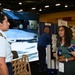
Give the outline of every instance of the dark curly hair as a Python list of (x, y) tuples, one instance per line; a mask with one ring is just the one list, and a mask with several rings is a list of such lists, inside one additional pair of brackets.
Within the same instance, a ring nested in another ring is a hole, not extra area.
[[(65, 32), (64, 33), (64, 46), (66, 46), (66, 47), (71, 45), (72, 35), (72, 30), (69, 28), (65, 26), (61, 26), (58, 28), (63, 27)], [(60, 42), (63, 40), (61, 39), (63, 38), (59, 37), (60, 38)]]

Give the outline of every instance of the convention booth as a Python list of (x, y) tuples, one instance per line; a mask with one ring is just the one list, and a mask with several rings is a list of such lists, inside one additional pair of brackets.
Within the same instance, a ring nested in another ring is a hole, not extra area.
[[(51, 74), (57, 72), (58, 68), (58, 63), (57, 58), (56, 60), (53, 56), (53, 53), (56, 52), (56, 51), (58, 48), (57, 40), (58, 36), (57, 37), (58, 27), (62, 25), (63, 25), (67, 26), (67, 21), (66, 21), (59, 19), (58, 18), (58, 23), (56, 24), (54, 24), (50, 22), (47, 23), (43, 22), (39, 22), (39, 15), (37, 14), (26, 13), (20, 12), (19, 13), (17, 12), (3, 11), (3, 13), (7, 16), (8, 16), (10, 23), (11, 21), (11, 25), (10, 29), (6, 32), (5, 33), (7, 36), (8, 40), (10, 43), (12, 48), (12, 52), (15, 51), (16, 51), (18, 55), (17, 55), (16, 59), (14, 56), (15, 59), (12, 60), (12, 64), (14, 73), (14, 75), (31, 75), (31, 71), (32, 73), (31, 69), (35, 68), (36, 71), (36, 69), (34, 65), (35, 64), (37, 64), (36, 68), (38, 65), (38, 59), (39, 61), (38, 57), (37, 44), (38, 39), (43, 32), (45, 27), (48, 27), (50, 29), (51, 41), (51, 45), (48, 45), (46, 49), (46, 59), (47, 67), (49, 71)], [(74, 38), (75, 36), (75, 27), (73, 26), (69, 26), (72, 29), (73, 33)], [(28, 63), (31, 63), (34, 62), (31, 68), (30, 69), (30, 64)]]
[[(53, 56), (53, 53), (56, 52), (57, 52), (58, 46), (57, 40), (58, 36), (57, 31), (58, 33), (58, 27), (63, 25), (67, 26), (68, 22), (67, 24), (67, 21), (60, 19), (58, 19), (58, 23), (57, 24), (49, 23), (40, 22), (39, 25), (38, 29), (40, 30), (38, 30), (39, 32), (38, 36), (39, 35), (38, 37), (40, 37), (41, 33), (42, 34), (45, 27), (49, 27), (50, 31), (51, 39), (51, 45), (48, 45), (46, 49), (46, 59), (47, 67), (49, 71), (51, 74), (53, 73), (57, 74), (56, 73), (58, 69), (58, 61), (56, 57), (56, 60)], [(74, 27), (73, 26), (73, 28), (74, 28)]]

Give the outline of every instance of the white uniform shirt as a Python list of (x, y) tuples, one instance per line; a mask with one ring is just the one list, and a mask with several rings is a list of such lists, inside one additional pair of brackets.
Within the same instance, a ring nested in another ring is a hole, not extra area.
[[(13, 58), (13, 55), (11, 51), (11, 47), (6, 38), (6, 36), (5, 36), (4, 32), (0, 30), (0, 32), (3, 35), (3, 37), (2, 36), (0, 36), (0, 57), (5, 57), (6, 62), (11, 62)], [(5, 37), (5, 38), (4, 38)]]

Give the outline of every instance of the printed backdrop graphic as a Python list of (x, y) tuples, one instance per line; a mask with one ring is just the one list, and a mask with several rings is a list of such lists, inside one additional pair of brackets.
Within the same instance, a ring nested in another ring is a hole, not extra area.
[(7, 37), (7, 39), (11, 44), (12, 51), (17, 51), (19, 58), (22, 57), (23, 54), (29, 55), (28, 56), (30, 62), (33, 61), (37, 61), (38, 59), (38, 55), (37, 46), (38, 36), (37, 32), (38, 32), (36, 28), (34, 29), (24, 29), (26, 30), (22, 29), (24, 30), (18, 29), (10, 29), (7, 31), (5, 33)]

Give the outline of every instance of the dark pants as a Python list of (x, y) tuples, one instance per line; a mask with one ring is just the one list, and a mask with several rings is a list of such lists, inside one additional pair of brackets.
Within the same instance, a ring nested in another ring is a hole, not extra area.
[(38, 50), (39, 60), (39, 67), (40, 71), (47, 71), (47, 67), (46, 60), (46, 47), (44, 46), (38, 46)]
[(71, 61), (67, 62), (61, 62), (64, 63), (64, 73), (58, 71), (57, 75), (75, 75), (75, 62), (74, 61)]
[(14, 75), (13, 72), (12, 64), (9, 62), (7, 63), (6, 64), (8, 68), (9, 75)]

